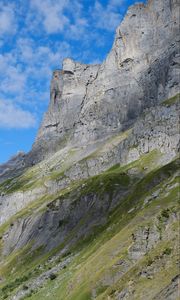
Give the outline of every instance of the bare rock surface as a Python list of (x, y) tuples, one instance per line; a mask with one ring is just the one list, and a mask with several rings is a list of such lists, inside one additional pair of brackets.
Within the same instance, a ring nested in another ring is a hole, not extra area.
[(178, 23), (178, 2), (175, 0), (168, 0), (160, 1), (154, 0), (144, 4), (138, 4), (131, 7), (123, 21), (117, 29), (114, 43), (112, 49), (104, 62), (100, 65), (87, 65), (76, 62), (70, 59), (66, 59), (63, 64), (63, 70), (54, 72), (51, 85), (51, 99), (49, 108), (44, 118), (31, 153), (29, 157), (31, 162), (35, 162), (41, 160), (50, 153), (54, 152), (65, 144), (76, 145), (86, 145), (91, 142), (101, 138), (105, 138), (130, 126), (145, 108), (157, 105), (161, 100), (170, 98), (178, 93), (179, 73), (179, 59), (178, 44), (179, 40)]
[[(140, 282), (161, 278), (164, 265), (169, 269), (169, 278), (165, 278), (165, 284), (160, 287), (156, 286), (156, 291), (149, 290), (149, 299), (157, 293), (156, 299), (174, 299), (177, 293), (176, 260), (176, 249), (171, 246), (176, 244), (177, 214), (177, 159), (179, 151), (179, 83), (180, 67), (178, 23), (179, 19), (178, 0), (150, 0), (145, 4), (137, 4), (129, 8), (126, 16), (116, 31), (115, 40), (110, 52), (103, 64), (89, 65), (73, 61), (70, 57), (64, 60), (62, 70), (54, 70), (51, 83), (49, 107), (44, 117), (31, 151), (27, 154), (19, 153), (0, 167), (0, 254), (2, 270), (0, 281), (4, 289), (0, 297), (12, 299), (21, 299), (28, 296), (31, 289), (37, 293), (47, 285), (57, 272), (57, 282), (63, 282), (62, 269), (70, 264), (69, 273), (64, 272), (65, 276), (72, 279), (67, 286), (68, 296), (81, 285), (92, 299), (96, 299), (100, 293), (105, 293), (105, 299), (133, 299)], [(47, 261), (43, 263), (45, 268), (37, 272), (33, 255), (38, 253), (41, 260), (56, 252), (62, 261), (53, 266)], [(90, 253), (85, 251), (81, 261), (71, 266), (71, 258), (65, 256), (71, 249), (78, 252), (83, 242), (90, 247)], [(18, 267), (23, 265), (27, 256), (30, 260), (27, 267), (35, 271), (33, 279), (19, 273), (20, 278), (16, 280), (14, 270), (18, 272)], [(102, 274), (95, 283), (92, 275), (85, 272), (96, 267), (101, 266), (95, 273)], [(86, 274), (88, 286), (83, 281), (82, 274)], [(128, 277), (129, 271), (134, 276), (132, 280)], [(77, 266), (83, 267), (78, 275)], [(70, 276), (75, 267), (74, 278)], [(91, 249), (90, 237), (94, 248)], [(5, 279), (10, 280), (6, 286)], [(47, 300), (51, 297), (48, 291)], [(8, 263), (14, 263), (14, 268)], [(173, 264), (172, 270), (169, 262)], [(86, 297), (87, 293), (80, 296)]]

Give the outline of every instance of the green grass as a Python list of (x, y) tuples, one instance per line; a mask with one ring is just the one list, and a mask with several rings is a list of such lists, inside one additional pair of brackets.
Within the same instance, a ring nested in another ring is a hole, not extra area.
[(163, 101), (162, 104), (162, 105), (169, 106), (173, 105), (174, 104), (179, 103), (180, 99), (180, 93), (179, 93), (176, 95), (175, 96)]
[[(59, 271), (56, 278), (47, 280), (44, 286), (37, 291), (29, 291), (29, 299), (34, 300), (56, 299), (61, 300), (86, 300), (91, 299), (93, 288), (96, 292), (96, 300), (111, 299), (116, 291), (120, 291), (127, 287), (129, 281), (133, 280), (136, 286), (136, 299), (146, 298), (144, 292), (149, 289), (155, 293), (168, 284), (177, 271), (176, 261), (177, 257), (176, 245), (177, 239), (178, 223), (172, 221), (173, 216), (177, 215), (179, 194), (177, 171), (180, 162), (176, 160), (161, 168), (158, 164), (162, 154), (156, 150), (142, 156), (138, 160), (123, 166), (118, 164), (99, 175), (74, 182), (67, 188), (54, 195), (46, 195), (35, 200), (0, 227), (0, 237), (4, 234), (12, 223), (19, 219), (25, 218), (30, 215), (42, 214), (48, 209), (54, 209), (57, 201), (70, 199), (75, 205), (89, 195), (96, 195), (96, 201), (103, 202), (107, 196), (110, 204), (119, 194), (119, 204), (114, 208), (110, 210), (103, 225), (99, 226), (94, 225), (86, 236), (77, 240), (65, 254), (59, 256), (53, 263), (48, 260), (67, 245), (91, 217), (91, 212), (86, 214), (66, 237), (63, 243), (49, 253), (45, 253), (43, 245), (33, 251), (33, 240), (22, 249), (13, 252), (0, 262), (0, 276), (4, 281), (0, 282), (0, 299), (7, 298), (28, 283), (29, 279), (35, 278), (44, 271), (50, 269), (69, 255), (75, 255), (70, 264), (67, 268)], [(7, 180), (0, 185), (0, 192), (8, 194), (18, 191), (30, 190), (43, 185), (45, 181), (64, 178), (65, 172), (70, 166), (65, 163), (61, 169), (47, 173), (42, 179), (38, 165), (26, 171), (23, 175)], [(128, 249), (132, 243), (132, 235), (139, 227), (154, 226), (155, 224), (160, 233), (161, 239), (157, 245), (135, 265), (128, 256)], [(107, 140), (106, 144), (101, 147), (96, 151), (80, 161), (80, 164), (101, 154), (109, 148), (113, 147), (129, 136), (130, 130)], [(160, 264), (159, 270), (151, 281), (140, 277), (139, 272), (144, 268), (150, 267), (162, 260), (164, 264), (169, 262), (167, 275)], [(125, 260), (129, 265), (127, 272), (119, 279), (110, 284), (105, 281), (106, 277), (116, 278), (118, 272), (122, 271), (122, 266), (118, 265), (119, 260)], [(163, 102), (162, 105), (172, 105), (179, 101), (180, 93), (174, 97)], [(144, 200), (159, 189), (158, 197), (150, 199), (148, 203), (144, 204)], [(166, 229), (166, 223), (170, 221), (168, 238), (164, 241), (164, 233)], [(76, 156), (76, 150), (68, 153), (69, 157)], [(4, 249), (2, 237), (0, 243), (0, 250)], [(59, 226), (67, 224), (69, 220), (64, 220)], [(138, 170), (135, 175), (131, 172), (134, 168)]]
[[(80, 181), (73, 185), (70, 190), (66, 189), (59, 195), (54, 196), (53, 201), (43, 198), (32, 205), (31, 213), (37, 211), (43, 213), (39, 208), (47, 201), (52, 205), (59, 199), (65, 199), (71, 197), (73, 201), (80, 201), (85, 196), (89, 194), (97, 194), (99, 201), (103, 201), (104, 195), (108, 195), (111, 202), (116, 193), (123, 190), (129, 192), (123, 196), (118, 206), (109, 213), (106, 224), (93, 227), (90, 233), (85, 238), (78, 241), (70, 250), (74, 254), (78, 254), (67, 268), (59, 272), (56, 279), (47, 281), (46, 285), (36, 293), (33, 290), (29, 299), (35, 300), (50, 299), (51, 295), (47, 296), (50, 290), (52, 291), (53, 299), (61, 300), (80, 300), (90, 299), (92, 289), (96, 289), (97, 299), (105, 299), (115, 290), (119, 289), (119, 285), (125, 286), (129, 277), (138, 273), (133, 268), (128, 275), (124, 277), (123, 281), (110, 287), (101, 280), (108, 274), (112, 276), (116, 276), (116, 271), (114, 267), (119, 259), (123, 259), (128, 260), (128, 248), (132, 242), (131, 235), (139, 225), (153, 224), (155, 216), (161, 225), (162, 235), (165, 229), (164, 221), (177, 211), (178, 191), (177, 185), (168, 191), (168, 186), (172, 186), (177, 182), (177, 178), (174, 174), (178, 169), (178, 160), (158, 169), (153, 170), (149, 169), (143, 172), (145, 166), (150, 166), (159, 154), (154, 152), (144, 156), (139, 160), (127, 166), (121, 166), (117, 165), (105, 172), (97, 176), (84, 180)], [(43, 247), (38, 249), (37, 252), (32, 252), (32, 245), (28, 245), (25, 248), (11, 254), (0, 267), (2, 278), (6, 278), (6, 283), (1, 283), (0, 288), (3, 289), (3, 294), (0, 294), (0, 299), (5, 296), (10, 294), (28, 281), (29, 277), (34, 278), (41, 272), (53, 266), (53, 264), (47, 262), (47, 259), (60, 250), (76, 233), (79, 229), (90, 216), (87, 214), (68, 235), (66, 241), (56, 249), (49, 253), (43, 253)], [(162, 189), (158, 198), (143, 206), (145, 198), (150, 195), (157, 189)], [(161, 248), (161, 252), (168, 257), (171, 258), (172, 253), (168, 249), (173, 249), (172, 243), (167, 241)], [(141, 176), (137, 176), (129, 175), (128, 171), (136, 166), (140, 170)], [(154, 261), (153, 253), (152, 256), (145, 259), (140, 262), (137, 271), (143, 265)], [(27, 215), (31, 211), (25, 210), (15, 217), (21, 218)], [(140, 282), (139, 294), (143, 288), (143, 283), (146, 287), (146, 282), (144, 283)], [(4, 232), (6, 226), (2, 226), (1, 232)], [(38, 265), (42, 265), (42, 270), (38, 269)], [(170, 270), (170, 276), (176, 271)], [(58, 259), (63, 261), (63, 256)], [(164, 282), (169, 281), (165, 278)]]
[[(154, 216), (157, 215), (153, 207), (147, 207), (144, 212), (140, 211), (130, 222), (128, 226), (124, 226), (116, 235), (112, 234), (112, 237), (108, 237), (108, 240), (102, 243), (102, 239), (97, 240), (88, 245), (86, 245), (84, 250), (82, 250), (80, 257), (74, 261), (74, 266), (71, 265), (69, 280), (67, 278), (64, 282), (66, 289), (64, 289), (63, 283), (59, 284), (59, 288), (57, 283), (49, 283), (45, 289), (39, 291), (39, 293), (32, 295), (31, 299), (49, 299), (46, 295), (47, 291), (51, 290), (54, 296), (54, 299), (65, 299), (69, 300), (90, 299), (90, 291), (92, 287), (96, 287), (100, 298), (104, 293), (104, 299), (114, 291), (121, 290), (131, 278), (139, 278), (138, 274), (142, 268), (151, 263), (154, 263), (162, 255), (169, 244), (173, 242), (161, 242), (156, 249), (152, 250), (151, 255), (143, 258), (136, 267), (132, 267), (120, 282), (116, 283), (114, 287), (106, 287), (102, 288), (101, 278), (106, 274), (112, 274), (112, 266), (121, 258), (126, 257), (126, 250), (130, 242), (131, 231), (132, 233), (141, 219), (143, 227), (142, 214), (145, 220), (148, 215), (149, 222), (153, 222)], [(174, 257), (173, 268), (168, 268), (168, 276), (164, 277), (162, 270), (157, 274), (165, 280), (160, 285), (167, 284), (172, 276), (177, 273), (177, 268), (175, 268), (175, 259)], [(142, 293), (143, 290), (143, 286), (147, 287), (148, 280), (146, 281), (141, 280), (139, 284), (140, 287), (138, 293)], [(113, 251), (117, 252), (113, 259), (110, 259), (110, 255)], [(159, 199), (157, 205), (163, 201)], [(74, 289), (71, 291), (70, 285)], [(58, 278), (61, 278), (60, 273)], [(151, 214), (149, 214), (151, 210)]]
[(37, 170), (36, 172), (35, 168), (30, 168), (29, 170), (25, 171), (25, 173), (19, 176), (13, 177), (15, 178), (5, 180), (5, 181), (0, 184), (0, 193), (9, 194), (19, 191), (24, 191), (29, 190), (36, 187), (40, 186), (42, 182), (41, 183), (41, 179), (37, 178)]

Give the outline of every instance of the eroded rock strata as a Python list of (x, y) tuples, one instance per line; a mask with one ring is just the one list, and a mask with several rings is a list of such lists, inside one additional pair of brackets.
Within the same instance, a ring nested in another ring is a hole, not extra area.
[(114, 44), (106, 60), (100, 65), (87, 65), (76, 62), (68, 58), (64, 60), (62, 70), (54, 70), (51, 83), (49, 108), (44, 117), (32, 149), (28, 154), (20, 153), (5, 164), (0, 166), (0, 299), (56, 299), (61, 300), (120, 299), (178, 299), (178, 213), (179, 183), (178, 178), (179, 154), (179, 47), (178, 25), (179, 19), (178, 0), (149, 0), (146, 5), (140, 4), (130, 7), (123, 21), (117, 29)]

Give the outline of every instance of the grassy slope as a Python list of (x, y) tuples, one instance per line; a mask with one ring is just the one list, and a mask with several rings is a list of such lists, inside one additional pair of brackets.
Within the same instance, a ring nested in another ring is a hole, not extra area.
[(176, 95), (175, 96), (168, 99), (162, 102), (162, 105), (170, 106), (174, 104), (179, 102), (180, 100), (180, 93)]
[[(153, 224), (155, 216), (168, 207), (176, 212), (178, 196), (177, 179), (173, 174), (177, 168), (177, 162), (174, 162), (164, 167), (148, 173), (141, 179), (135, 180), (135, 184), (131, 187), (129, 194), (124, 200), (109, 216), (108, 224), (103, 228), (97, 228), (88, 239), (83, 240), (72, 249), (72, 253), (78, 254), (67, 268), (59, 272), (58, 276), (55, 281), (48, 280), (42, 289), (36, 293), (32, 292), (31, 299), (51, 299), (50, 289), (53, 293), (53, 299), (65, 299), (70, 300), (91, 299), (92, 290), (94, 290), (97, 299), (107, 299), (107, 295), (113, 296), (114, 291), (122, 288), (124, 283), (135, 277), (136, 282), (138, 280), (138, 276), (134, 270), (134, 266), (126, 273), (119, 283), (114, 279), (119, 271), (115, 266), (120, 259), (125, 259), (128, 263), (132, 264), (127, 254), (127, 250), (132, 242), (131, 235), (139, 225), (145, 226), (148, 219), (148, 224)], [(36, 277), (41, 272), (36, 265), (42, 265), (44, 270), (55, 266), (46, 262), (51, 253), (43, 257), (40, 249), (31, 255), (28, 254), (28, 247), (18, 252), (13, 254), (8, 257), (6, 263), (2, 266), (1, 271), (2, 275), (6, 277), (6, 283), (2, 285), (3, 291), (0, 295), (0, 299), (7, 296), (20, 285), (28, 281), (29, 278)], [(116, 166), (103, 174), (87, 180), (81, 193), (86, 194), (99, 190), (103, 197), (103, 192), (114, 189), (117, 184), (123, 180), (124, 185), (129, 184), (129, 176), (125, 174), (125, 167)], [(138, 161), (126, 166), (126, 172), (135, 167), (141, 170), (146, 166), (150, 166), (155, 157), (154, 153), (145, 156)], [(170, 280), (177, 272), (175, 262), (176, 257), (174, 252), (172, 263), (174, 264), (169, 269), (168, 277), (164, 278), (160, 271), (156, 276), (163, 278), (162, 287), (166, 286)], [(157, 256), (158, 251), (163, 252), (168, 246), (173, 248), (174, 242), (170, 241), (160, 243), (154, 253), (150, 254), (152, 257)], [(143, 294), (149, 284), (148, 281), (143, 279), (138, 282), (138, 289), (137, 293)], [(144, 200), (156, 190), (160, 190), (159, 198), (149, 202), (149, 204), (144, 205)], [(147, 262), (149, 256), (140, 261), (137, 266), (137, 270), (141, 269)], [(110, 277), (109, 282), (103, 283), (105, 277)], [(160, 291), (160, 284), (157, 288), (157, 292)], [(103, 181), (103, 190), (100, 188)], [(11, 272), (15, 265), (15, 271)]]
[[(89, 179), (74, 183), (72, 186), (56, 195), (42, 197), (30, 204), (0, 228), (0, 237), (14, 220), (31, 214), (35, 214), (46, 207), (47, 202), (72, 192), (73, 196), (76, 190), (84, 195), (95, 192), (102, 195), (109, 191), (112, 195), (118, 184), (129, 186), (129, 194), (109, 216), (107, 226), (95, 228), (91, 235), (74, 246), (72, 250), (73, 259), (66, 269), (60, 270), (55, 280), (48, 279), (42, 288), (37, 291), (29, 291), (29, 299), (35, 300), (48, 299), (86, 300), (91, 299), (93, 293), (97, 300), (108, 299), (115, 299), (116, 292), (125, 289), (134, 290), (133, 299), (151, 299), (164, 287), (169, 284), (172, 278), (178, 273), (177, 266), (177, 234), (178, 224), (176, 218), (168, 227), (168, 239), (162, 239), (148, 254), (144, 256), (136, 263), (129, 258), (128, 249), (132, 243), (132, 235), (139, 227), (152, 226), (159, 221), (158, 228), (163, 231), (166, 227), (161, 223), (163, 211), (169, 209), (169, 219), (178, 212), (178, 180), (176, 174), (178, 163), (174, 162), (156, 170), (156, 163), (160, 155), (156, 150), (144, 156), (137, 161), (123, 167), (117, 165), (102, 174)], [(0, 299), (10, 299), (10, 295), (27, 283), (29, 279), (35, 278), (41, 273), (55, 266), (57, 261), (50, 262), (48, 258), (53, 256), (53, 252), (42, 256), (42, 249), (38, 249), (34, 252), (30, 252), (31, 244), (23, 249), (13, 253), (0, 263), (0, 276), (5, 280), (0, 283)], [(23, 175), (0, 185), (0, 192), (10, 193), (14, 191), (31, 189), (42, 184), (44, 180), (39, 175), (39, 167), (34, 167)], [(159, 267), (150, 279), (142, 277), (138, 273), (152, 265)], [(119, 274), (124, 271), (119, 264), (120, 259), (125, 261), (129, 268), (121, 278)], [(164, 105), (170, 105), (179, 100), (179, 95), (162, 103)], [(50, 174), (50, 178), (57, 177), (63, 175), (61, 171)], [(160, 191), (157, 198), (150, 197), (155, 191)], [(0, 239), (0, 250), (3, 246), (2, 238)], [(63, 261), (64, 257), (58, 257), (58, 261)], [(136, 170), (137, 176), (133, 174), (132, 170)], [(150, 198), (149, 202), (145, 202), (146, 198)]]
[[(177, 220), (171, 225), (169, 231), (171, 237), (167, 240), (161, 240), (158, 244), (148, 255), (144, 257), (134, 265), (128, 257), (127, 250), (132, 242), (131, 237), (132, 233), (140, 226), (152, 225), (156, 219), (160, 217), (164, 210), (169, 209), (170, 213), (175, 213), (178, 208), (177, 204), (178, 198), (178, 190), (177, 186), (173, 187), (171, 191), (167, 191), (167, 186), (171, 187), (175, 185), (176, 179), (172, 176), (161, 180), (154, 188), (155, 190), (161, 188), (162, 192), (158, 198), (142, 209), (142, 205), (144, 200), (147, 196), (146, 190), (142, 191), (140, 198), (136, 202), (136, 212), (128, 213), (126, 209), (123, 210), (121, 205), (111, 217), (107, 228), (89, 242), (85, 242), (84, 247), (82, 242), (79, 254), (65, 271), (61, 271), (55, 281), (48, 281), (47, 285), (40, 290), (37, 294), (32, 295), (30, 299), (50, 299), (53, 294), (53, 299), (82, 300), (86, 300), (91, 299), (92, 290), (96, 289), (97, 299), (107, 299), (108, 296), (113, 299), (115, 291), (120, 290), (127, 286), (127, 282), (134, 281), (136, 290), (135, 299), (144, 299), (143, 297), (150, 299), (165, 286), (170, 283), (171, 279), (179, 272), (176, 264), (177, 260), (177, 247), (176, 243), (177, 239)], [(159, 269), (151, 280), (142, 278), (137, 274), (144, 268), (146, 269), (150, 262), (155, 264), (160, 258), (162, 260)], [(117, 262), (121, 259), (128, 261), (132, 266), (126, 274), (121, 279), (116, 281), (116, 275), (119, 271)], [(158, 175), (168, 172), (173, 165), (169, 165), (166, 169), (161, 171)], [(108, 277), (111, 283), (109, 288), (104, 278)], [(171, 254), (164, 254), (168, 248), (172, 249)], [(150, 177), (145, 179), (148, 185)], [(141, 184), (136, 186), (137, 191), (141, 186)], [(164, 275), (164, 267), (167, 269)], [(133, 197), (131, 196), (131, 202)]]

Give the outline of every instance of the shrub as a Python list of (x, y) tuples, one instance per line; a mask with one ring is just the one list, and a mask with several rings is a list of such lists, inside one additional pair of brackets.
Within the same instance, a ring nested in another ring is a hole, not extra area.
[(53, 280), (57, 278), (57, 275), (55, 273), (51, 273), (49, 276), (50, 280)]
[(167, 219), (169, 218), (169, 209), (164, 209), (161, 214), (162, 216), (163, 217)]
[(172, 249), (168, 247), (163, 251), (164, 256), (165, 255), (170, 255), (172, 251)]
[(23, 285), (22, 289), (23, 287), (23, 290), (28, 290), (28, 286), (27, 285)]
[(153, 261), (150, 257), (147, 262), (147, 266), (151, 266), (153, 262)]

